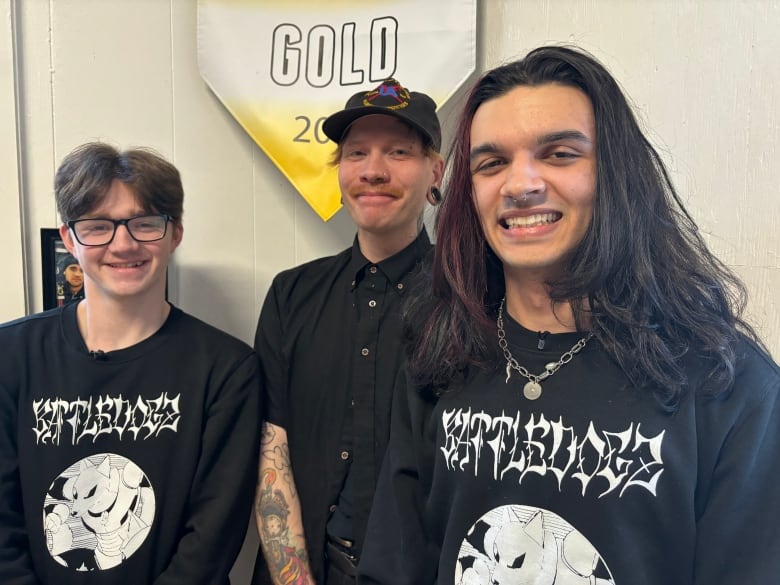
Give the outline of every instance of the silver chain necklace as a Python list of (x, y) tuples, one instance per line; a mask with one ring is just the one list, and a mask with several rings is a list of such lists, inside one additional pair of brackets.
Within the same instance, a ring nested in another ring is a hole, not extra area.
[(591, 331), (559, 358), (557, 362), (551, 362), (545, 365), (545, 371), (537, 375), (532, 374), (524, 367), (520, 365), (510, 352), (503, 324), (503, 312), (505, 301), (505, 296), (501, 302), (497, 319), (497, 327), (498, 343), (507, 362), (505, 383), (509, 383), (512, 370), (515, 370), (528, 380), (523, 389), (523, 395), (530, 400), (535, 400), (539, 398), (542, 392), (541, 381), (553, 375), (562, 366), (571, 361), (575, 354), (582, 350), (593, 335)]

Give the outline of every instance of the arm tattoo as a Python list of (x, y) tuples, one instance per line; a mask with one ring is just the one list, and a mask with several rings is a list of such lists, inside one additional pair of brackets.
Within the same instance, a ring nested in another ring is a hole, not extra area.
[(276, 471), (280, 475), (287, 485), (290, 495), (293, 500), (297, 499), (297, 493), (293, 479), (288, 443), (286, 442), (277, 445), (272, 448), (268, 448), (276, 436), (276, 432), (268, 423), (264, 423), (263, 427), (261, 445), (261, 451), (262, 459), (271, 464)]
[(276, 435), (276, 431), (271, 425), (267, 423), (263, 423), (261, 430), (261, 447), (265, 446), (272, 442)]
[(261, 528), (261, 543), (269, 570), (275, 583), (299, 583), (306, 573), (306, 565), (308, 561), (306, 549), (295, 548), (295, 543), (287, 525), (287, 519), (290, 513), (288, 504), (281, 490), (275, 487), (278, 478), (275, 469), (267, 468), (262, 470), (256, 506), (256, 511)]

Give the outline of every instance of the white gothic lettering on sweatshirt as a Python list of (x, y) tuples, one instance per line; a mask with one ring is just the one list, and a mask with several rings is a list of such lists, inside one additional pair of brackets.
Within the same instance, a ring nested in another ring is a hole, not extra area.
[(579, 481), (583, 497), (589, 489), (597, 492), (599, 498), (616, 491), (620, 498), (628, 488), (642, 487), (655, 496), (657, 483), (664, 469), (661, 452), (664, 431), (655, 436), (643, 436), (639, 423), (629, 423), (627, 429), (617, 432), (597, 429), (592, 420), (582, 435), (572, 426), (567, 426), (562, 419), (550, 421), (542, 415), (529, 417), (525, 423), (521, 421), (521, 412), (494, 416), (483, 411), (474, 412), (470, 409), (458, 408), (442, 412), (443, 445), (440, 449), (447, 468), (453, 471), (477, 474), (487, 466), (495, 481), (515, 481), (520, 485), (530, 473), (539, 476), (552, 475), (557, 479), (559, 490), (567, 479)]
[(157, 436), (164, 431), (177, 432), (181, 415), (179, 405), (180, 393), (172, 398), (165, 391), (156, 398), (151, 399), (140, 396), (133, 401), (123, 398), (121, 394), (114, 397), (108, 395), (70, 401), (59, 398), (49, 398), (33, 401), (33, 409), (35, 420), (34, 431), (37, 443), (59, 445), (63, 442), (75, 445), (84, 440), (94, 441), (100, 436), (116, 433), (120, 439), (131, 436), (132, 440), (145, 440)]

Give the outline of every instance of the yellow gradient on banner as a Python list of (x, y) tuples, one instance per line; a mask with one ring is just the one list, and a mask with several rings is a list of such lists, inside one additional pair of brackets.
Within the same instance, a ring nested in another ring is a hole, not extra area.
[(341, 207), (341, 197), (337, 177), (337, 169), (328, 163), (337, 146), (325, 137), (317, 120), (311, 120), (306, 114), (308, 107), (291, 107), (267, 102), (248, 104), (240, 104), (226, 100), (225, 105), (248, 133), (293, 185), (321, 218), (327, 222)]
[(441, 106), (475, 69), (475, 40), (476, 0), (222, 0), (198, 0), (198, 62), (202, 77), (231, 114), (318, 215), (327, 222), (341, 208), (336, 169), (328, 164), (336, 146), (322, 133), (322, 123), (328, 115), (341, 110), (352, 93), (373, 89), (384, 79), (394, 75), (408, 88), (427, 93)]

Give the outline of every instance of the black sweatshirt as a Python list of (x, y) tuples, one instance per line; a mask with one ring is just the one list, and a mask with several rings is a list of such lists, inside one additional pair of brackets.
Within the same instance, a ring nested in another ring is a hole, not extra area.
[(103, 354), (90, 354), (78, 332), (75, 303), (0, 326), (0, 582), (4, 585), (124, 584), (129, 585), (224, 585), (245, 535), (256, 477), (261, 411), (261, 394), (257, 356), (248, 345), (174, 308), (158, 333), (132, 347)]

